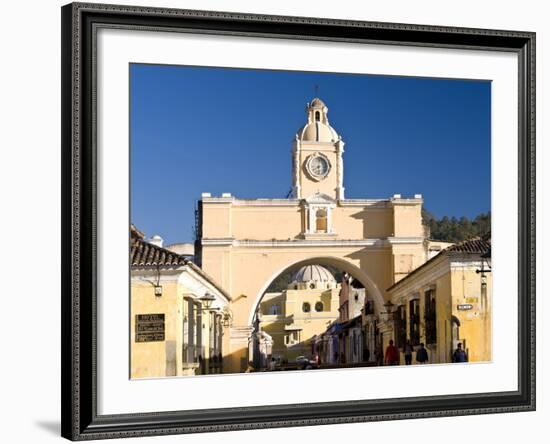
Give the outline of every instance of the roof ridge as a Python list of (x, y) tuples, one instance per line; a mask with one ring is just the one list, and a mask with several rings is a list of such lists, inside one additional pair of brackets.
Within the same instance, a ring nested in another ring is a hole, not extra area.
[(453, 253), (480, 254), (479, 255), (485, 254), (491, 250), (491, 245), (490, 238), (487, 240), (483, 240), (478, 236), (461, 241), (446, 248), (417, 267), (394, 284), (387, 288), (387, 291), (395, 287), (408, 279), (411, 275), (416, 274), (418, 270), (422, 269), (439, 258), (446, 255)]

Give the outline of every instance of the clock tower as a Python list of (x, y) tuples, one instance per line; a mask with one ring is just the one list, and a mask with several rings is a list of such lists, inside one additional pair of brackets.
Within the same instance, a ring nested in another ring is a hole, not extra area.
[(307, 199), (314, 195), (324, 195), (334, 200), (344, 200), (343, 173), (343, 162), (344, 142), (334, 129), (330, 126), (327, 115), (328, 109), (324, 102), (319, 98), (315, 98), (306, 106), (307, 122), (297, 133), (292, 148), (293, 181), (292, 188), (292, 197), (299, 199)]

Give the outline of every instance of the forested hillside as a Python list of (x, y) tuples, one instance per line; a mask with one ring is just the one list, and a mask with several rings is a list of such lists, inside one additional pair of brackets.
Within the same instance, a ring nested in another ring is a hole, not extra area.
[(430, 233), (429, 238), (433, 240), (452, 242), (458, 242), (478, 236), (483, 236), (489, 234), (491, 229), (491, 216), (490, 212), (480, 214), (472, 220), (466, 217), (462, 217), (458, 218), (445, 216), (440, 219), (436, 219), (429, 211), (423, 210), (422, 215), (424, 224), (429, 227)]

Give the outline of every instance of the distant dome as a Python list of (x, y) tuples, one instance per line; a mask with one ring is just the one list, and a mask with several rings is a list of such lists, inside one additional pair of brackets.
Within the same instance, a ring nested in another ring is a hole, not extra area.
[(298, 283), (319, 282), (325, 282), (336, 283), (335, 279), (331, 272), (324, 267), (319, 265), (307, 265), (302, 267), (295, 273), (293, 277), (292, 282)]

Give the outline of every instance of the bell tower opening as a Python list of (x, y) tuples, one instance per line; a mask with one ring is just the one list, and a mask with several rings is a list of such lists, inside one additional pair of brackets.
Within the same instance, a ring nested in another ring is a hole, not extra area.
[(323, 209), (319, 209), (316, 213), (316, 232), (321, 233), (326, 233), (327, 231), (327, 211)]

